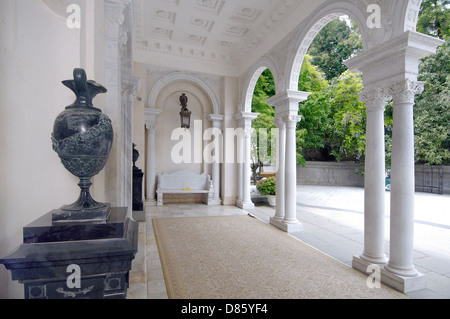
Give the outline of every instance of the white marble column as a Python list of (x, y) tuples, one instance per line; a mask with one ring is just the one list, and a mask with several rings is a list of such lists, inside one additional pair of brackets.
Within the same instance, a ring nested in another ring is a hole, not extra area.
[(252, 209), (255, 207), (251, 199), (250, 177), (251, 169), (251, 135), (252, 129), (251, 125), (253, 120), (256, 119), (259, 114), (246, 112), (243, 112), (236, 114), (235, 119), (237, 122), (239, 128), (243, 129), (243, 133), (241, 137), (243, 140), (241, 144), (243, 157), (243, 162), (241, 165), (241, 175), (239, 178), (241, 182), (241, 194), (237, 201), (236, 206), (237, 206), (243, 209)]
[[(276, 111), (276, 123), (279, 128), (280, 142), (280, 153), (278, 157), (278, 164), (279, 170), (277, 174), (277, 206), (282, 202), (282, 207), (277, 210), (275, 215), (271, 220), (271, 224), (284, 231), (290, 233), (301, 231), (304, 227), (298, 220), (296, 216), (297, 212), (296, 204), (297, 196), (297, 154), (296, 131), (297, 123), (301, 120), (301, 116), (298, 115), (299, 103), (306, 100), (311, 93), (305, 92), (286, 90), (266, 100), (268, 104), (274, 106)], [(280, 168), (285, 171), (280, 172)]]
[[(213, 184), (214, 192), (213, 198), (210, 204), (213, 205), (219, 205), (221, 201), (220, 196), (220, 187), (221, 183), (220, 178), (220, 165), (222, 156), (221, 153), (221, 144), (216, 135), (214, 139), (214, 161), (211, 163), (212, 167), (212, 180)], [(222, 124), (224, 119), (223, 115), (212, 114), (208, 118), (211, 122), (214, 129), (222, 131)]]
[(362, 254), (353, 258), (352, 266), (361, 271), (366, 272), (367, 268), (370, 264), (385, 265), (388, 260), (385, 253), (385, 146), (384, 115), (385, 105), (389, 97), (381, 88), (375, 88), (365, 91), (360, 94), (360, 100), (366, 103), (367, 120), (366, 135), (365, 168), (365, 177), (364, 184), (365, 188), (364, 223), (364, 250)]
[(391, 177), (391, 186), (390, 259), (384, 269), (396, 275), (407, 277), (415, 277), (419, 275), (413, 264), (414, 220), (414, 202), (415, 184), (414, 167), (415, 163), (414, 158), (414, 129), (413, 110), (415, 94), (421, 93), (424, 87), (424, 83), (407, 80), (396, 84), (389, 89), (393, 99), (394, 116), (393, 123), (392, 154)]
[(296, 133), (297, 123), (301, 120), (301, 116), (291, 115), (285, 116), (286, 130), (286, 148), (285, 171), (285, 211), (284, 222), (287, 227), (286, 231), (290, 233), (300, 231), (304, 228), (298, 220), (296, 215), (297, 213), (296, 207), (297, 191), (297, 152)]
[[(424, 276), (419, 274), (413, 265), (414, 185), (414, 138), (413, 115), (414, 95), (422, 90), (422, 84), (417, 82), (420, 59), (436, 52), (437, 47), (443, 44), (443, 41), (414, 31), (407, 31), (395, 37), (373, 47), (344, 62), (351, 71), (363, 73), (365, 90), (375, 87), (385, 88), (385, 93), (394, 99), (394, 119), (391, 174), (390, 243), (390, 258), (388, 263), (381, 268), (381, 281), (394, 288), (404, 292), (409, 292), (422, 289), (427, 285)], [(381, 252), (381, 233), (378, 229), (381, 224), (381, 215), (376, 214), (379, 204), (377, 198), (382, 195), (366, 194), (366, 216), (370, 219), (365, 221), (365, 237), (370, 240), (362, 256), (366, 259), (376, 262), (383, 259)], [(374, 175), (367, 177), (366, 193), (371, 193), (376, 188), (381, 194), (381, 181), (375, 177), (381, 174), (381, 168), (374, 162), (375, 150), (371, 149), (375, 144), (369, 140), (375, 138), (372, 134), (376, 129), (370, 125), (381, 126), (381, 114), (375, 115), (376, 112), (368, 116), (368, 152), (373, 156), (366, 154), (366, 160), (373, 164), (366, 164), (366, 174)], [(363, 269), (353, 266), (366, 274), (368, 269)], [(378, 120), (373, 119), (378, 116)]]
[(156, 206), (157, 203), (155, 195), (156, 189), (156, 154), (155, 133), (157, 125), (156, 122), (158, 116), (161, 112), (161, 110), (152, 108), (145, 108), (145, 124), (147, 131), (147, 142), (146, 165), (146, 172), (145, 176), (146, 180), (146, 195), (145, 206)]
[(278, 129), (277, 153), (276, 158), (276, 162), (278, 169), (276, 173), (276, 212), (274, 217), (270, 219), (271, 224), (277, 224), (283, 220), (285, 215), (285, 163), (286, 141), (286, 123), (280, 118), (275, 118), (274, 123)]

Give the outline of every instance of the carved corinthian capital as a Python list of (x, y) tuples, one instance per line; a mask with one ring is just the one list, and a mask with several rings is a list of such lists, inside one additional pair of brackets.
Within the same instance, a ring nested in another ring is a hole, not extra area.
[(391, 98), (389, 94), (387, 93), (385, 89), (379, 88), (376, 88), (369, 90), (359, 93), (359, 98), (361, 102), (366, 103), (366, 108), (367, 112), (375, 111), (380, 110), (384, 110), (386, 102), (390, 100)]
[(419, 94), (423, 92), (425, 82), (406, 80), (405, 81), (399, 82), (395, 84), (388, 88), (388, 92), (393, 98), (395, 104), (400, 103), (414, 103), (415, 94)]
[(302, 118), (300, 115), (288, 115), (284, 117), (284, 120), (286, 124), (286, 128), (289, 129), (296, 128), (298, 122), (300, 122)]
[(285, 130), (286, 128), (286, 124), (282, 118), (278, 117), (276, 117), (273, 121), (273, 123), (277, 128), (281, 130)]

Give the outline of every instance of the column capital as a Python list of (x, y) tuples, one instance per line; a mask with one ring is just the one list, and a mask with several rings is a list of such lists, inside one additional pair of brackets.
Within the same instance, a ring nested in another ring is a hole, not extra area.
[(272, 106), (278, 106), (278, 105), (286, 102), (286, 101), (299, 103), (304, 101), (308, 99), (309, 95), (313, 94), (309, 92), (307, 92), (290, 90), (286, 90), (282, 92), (273, 96), (266, 100), (267, 103)]
[(212, 115), (208, 115), (207, 119), (212, 122), (212, 126), (216, 128), (218, 128), (224, 120), (224, 115), (216, 114), (210, 114)]
[(308, 97), (312, 93), (300, 91), (286, 90), (277, 94), (266, 100), (268, 104), (275, 107), (277, 117), (285, 115), (294, 115), (298, 113), (298, 104), (308, 99)]
[(147, 108), (149, 107), (145, 108), (145, 125), (148, 130), (153, 129), (153, 131), (156, 127), (156, 120), (159, 115), (162, 111), (163, 110), (152, 108)]
[(376, 111), (384, 111), (386, 102), (390, 100), (391, 96), (388, 94), (386, 89), (376, 87), (376, 88), (365, 90), (358, 94), (360, 102), (366, 103), (366, 108), (367, 112)]
[(286, 128), (286, 124), (282, 117), (276, 117), (273, 121), (273, 123), (277, 128), (281, 130), (285, 130)]
[(135, 97), (140, 87), (140, 78), (136, 77), (126, 74), (122, 74), (121, 78), (122, 86), (122, 95), (129, 96), (133, 98)]
[(243, 112), (238, 112), (234, 117), (237, 122), (239, 127), (246, 129), (251, 128), (252, 121), (256, 119), (259, 115), (259, 113)]
[(414, 103), (414, 99), (416, 94), (421, 94), (424, 89), (425, 82), (417, 81), (412, 81), (406, 78), (406, 80), (395, 83), (387, 89), (387, 93), (392, 96), (393, 99), (398, 103)]
[(283, 117), (284, 122), (286, 123), (286, 127), (289, 129), (290, 128), (296, 128), (297, 123), (301, 121), (302, 117), (303, 116), (297, 115), (287, 115)]

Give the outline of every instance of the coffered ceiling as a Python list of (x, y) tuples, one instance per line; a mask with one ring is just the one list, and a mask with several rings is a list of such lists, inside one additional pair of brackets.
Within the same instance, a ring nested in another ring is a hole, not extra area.
[(133, 0), (135, 19), (135, 32), (134, 53), (136, 61), (144, 63), (194, 71), (198, 71), (224, 75), (236, 76), (285, 36), (305, 18), (321, 3), (326, 0)]

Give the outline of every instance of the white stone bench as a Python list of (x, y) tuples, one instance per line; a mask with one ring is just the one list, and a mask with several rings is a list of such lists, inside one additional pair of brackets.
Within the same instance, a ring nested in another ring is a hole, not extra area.
[(183, 170), (171, 174), (165, 173), (158, 175), (157, 188), (156, 192), (157, 194), (157, 206), (163, 206), (163, 194), (204, 194), (204, 202), (208, 205), (212, 205), (213, 201), (212, 201), (214, 193), (213, 188), (213, 184), (209, 175), (203, 174), (199, 174), (189, 171)]

